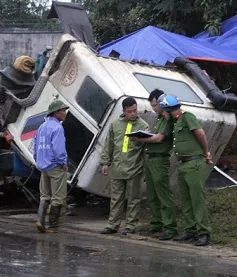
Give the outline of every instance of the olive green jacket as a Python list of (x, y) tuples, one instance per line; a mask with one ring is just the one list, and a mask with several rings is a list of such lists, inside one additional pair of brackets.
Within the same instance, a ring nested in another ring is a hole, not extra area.
[(135, 141), (133, 141), (124, 134), (140, 130), (144, 130), (149, 127), (145, 121), (139, 117), (133, 121), (126, 121), (123, 114), (111, 124), (105, 143), (101, 156), (100, 165), (106, 165), (111, 166), (111, 173), (112, 179), (128, 179), (132, 178), (143, 171), (144, 162), (144, 158), (143, 143)]
[(194, 130), (202, 128), (195, 115), (189, 112), (184, 112), (182, 116), (180, 116), (178, 120), (174, 123), (174, 127), (173, 131), (174, 141), (173, 148), (176, 156), (185, 156), (204, 155), (204, 153), (201, 145), (197, 138), (196, 138), (192, 132)]

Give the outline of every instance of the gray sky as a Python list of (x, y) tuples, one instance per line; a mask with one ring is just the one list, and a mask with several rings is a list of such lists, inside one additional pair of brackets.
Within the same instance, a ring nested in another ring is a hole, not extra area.
[[(71, 2), (71, 0), (58, 0), (55, 2)], [(48, 1), (47, 6), (49, 6), (50, 7), (52, 3), (52, 1)], [(54, 0), (54, 1), (55, 1), (56, 0)]]
[[(59, 2), (71, 2), (71, 0), (56, 0)], [(52, 2), (51, 0), (50, 2)]]

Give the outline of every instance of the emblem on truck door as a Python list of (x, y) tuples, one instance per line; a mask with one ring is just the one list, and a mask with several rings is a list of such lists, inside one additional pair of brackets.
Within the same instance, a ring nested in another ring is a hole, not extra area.
[(71, 60), (68, 65), (64, 75), (63, 75), (61, 84), (64, 86), (69, 86), (73, 83), (74, 83), (75, 80), (78, 72), (78, 66), (76, 61)]

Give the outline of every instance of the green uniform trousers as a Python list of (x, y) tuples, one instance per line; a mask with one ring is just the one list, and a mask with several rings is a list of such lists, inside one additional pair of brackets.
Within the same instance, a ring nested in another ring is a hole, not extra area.
[(134, 229), (139, 220), (139, 216), (141, 199), (141, 186), (144, 179), (144, 174), (140, 174), (130, 179), (111, 179), (111, 190), (110, 209), (110, 213), (108, 222), (106, 226), (117, 231), (121, 223), (124, 207), (126, 197), (127, 195), (127, 203), (125, 227), (126, 228)]
[(205, 159), (200, 159), (198, 160), (194, 160), (180, 164), (178, 165), (179, 179), (179, 186), (180, 196), (182, 204), (182, 208), (183, 212), (186, 222), (186, 226), (185, 231), (188, 233), (194, 233), (199, 235), (206, 234), (210, 233), (211, 229), (209, 225), (208, 214), (207, 207), (205, 199), (204, 186), (206, 178), (206, 163)]
[(151, 229), (156, 228), (161, 229), (163, 226), (164, 231), (173, 232), (177, 232), (176, 215), (175, 206), (171, 189), (169, 183), (169, 172), (170, 162), (168, 157), (158, 157), (146, 160), (146, 179), (147, 195), (152, 215), (152, 218), (150, 224)]
[(58, 166), (52, 170), (48, 172), (43, 172), (41, 173), (40, 186), (40, 200), (45, 200), (45, 201), (49, 200), (51, 201), (51, 205), (56, 206), (66, 206), (67, 188), (67, 174), (63, 168)]

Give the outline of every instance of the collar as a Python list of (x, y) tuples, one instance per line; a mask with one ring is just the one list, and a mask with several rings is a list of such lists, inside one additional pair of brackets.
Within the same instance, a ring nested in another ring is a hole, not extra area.
[(164, 117), (162, 114), (159, 114), (158, 117), (158, 119), (160, 119)]
[(174, 120), (178, 120), (185, 112), (186, 111), (181, 111), (181, 113), (176, 115), (174, 118)]
[(58, 122), (56, 123), (60, 123), (60, 121), (54, 117), (51, 116), (50, 115), (48, 120)]
[(123, 114), (122, 113), (119, 117), (120, 120), (128, 122), (135, 122), (139, 119), (138, 115), (135, 120), (131, 121), (132, 120), (125, 120), (125, 115)]

